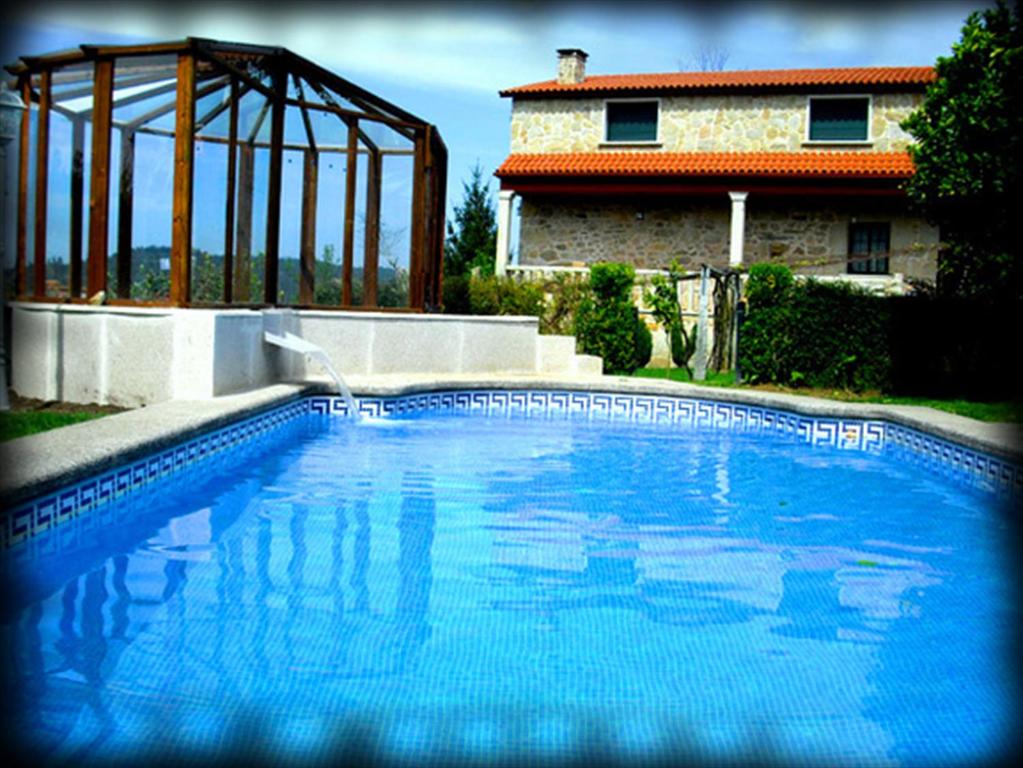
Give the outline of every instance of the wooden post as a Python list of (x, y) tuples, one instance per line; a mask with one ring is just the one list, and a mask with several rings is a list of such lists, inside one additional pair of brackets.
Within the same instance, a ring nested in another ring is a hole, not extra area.
[(426, 166), (426, 143), (422, 132), (417, 131), (415, 145), (410, 252), (409, 306), (421, 310), (424, 305), (424, 267), (425, 237)]
[(41, 74), (37, 129), (34, 234), (34, 256), (33, 295), (38, 298), (46, 296), (46, 258), (49, 134), (52, 75), (51, 70), (44, 70)]
[(269, 171), (267, 200), (266, 241), (265, 247), (266, 251), (264, 279), (264, 302), (276, 306), (278, 301), (278, 276), (283, 151), (286, 87), (286, 74), (279, 68), (274, 75), (273, 88), (275, 95), (272, 106)]
[(357, 171), (357, 121), (348, 122), (346, 165), (346, 178), (344, 208), (342, 283), (341, 302), (342, 306), (352, 306), (352, 283), (354, 252), (354, 240), (355, 206)]
[(81, 296), (82, 288), (83, 225), (84, 163), (84, 145), (85, 125), (84, 120), (76, 119), (72, 123), (72, 148), (70, 186), (70, 251), (69, 255), (70, 281), (70, 295), (76, 298)]
[(117, 281), (116, 292), (117, 298), (130, 298), (132, 247), (133, 189), (134, 154), (135, 148), (135, 132), (123, 129), (121, 137), (120, 172), (118, 228), (117, 265)]
[(239, 149), (237, 224), (233, 298), (240, 302), (251, 302), (250, 284), (251, 278), (251, 255), (254, 178), (254, 147), (248, 143), (243, 143)]
[(316, 151), (311, 148), (304, 151), (303, 188), (301, 215), (299, 303), (307, 305), (315, 303), (315, 261), (317, 198), (318, 158)]
[(225, 216), (224, 273), (224, 302), (231, 304), (234, 299), (234, 235), (236, 202), (235, 196), (237, 165), (237, 143), (239, 112), (239, 89), (237, 80), (232, 77), (230, 85), (230, 100), (226, 199)]
[(111, 154), (112, 93), (113, 89), (113, 60), (98, 60), (94, 67), (93, 125), (89, 201), (89, 237), (86, 296), (91, 297), (107, 289), (109, 190)]
[(195, 110), (195, 60), (192, 53), (178, 54), (175, 136), (175, 159), (173, 185), (173, 204), (170, 293), (170, 299), (176, 306), (185, 306), (190, 302), (191, 280), (191, 247), (193, 200), (194, 132)]
[(22, 82), (22, 100), (26, 107), (22, 114), (22, 123), (19, 152), (18, 209), (16, 253), (16, 296), (24, 296), (27, 291), (27, 232), (28, 210), (28, 188), (30, 153), (30, 119), (31, 91), (30, 78), (26, 76)]
[(378, 150), (371, 150), (367, 158), (366, 201), (366, 214), (364, 250), (363, 293), (363, 306), (374, 307), (378, 304), (379, 235), (382, 167), (382, 156)]

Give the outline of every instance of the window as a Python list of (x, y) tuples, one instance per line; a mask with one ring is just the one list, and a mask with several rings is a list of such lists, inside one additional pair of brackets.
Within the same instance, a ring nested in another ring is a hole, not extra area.
[(889, 269), (890, 223), (854, 223), (850, 225), (849, 238), (848, 273), (853, 274), (887, 274)]
[(630, 101), (626, 102), (606, 102), (606, 142), (655, 142), (658, 137), (658, 117), (659, 103), (655, 101)]
[(809, 99), (809, 141), (865, 141), (869, 139), (868, 127), (869, 97), (844, 97), (840, 98), (819, 97)]

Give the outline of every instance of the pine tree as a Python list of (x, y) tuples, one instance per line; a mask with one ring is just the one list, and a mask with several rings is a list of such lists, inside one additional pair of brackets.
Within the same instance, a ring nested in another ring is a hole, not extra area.
[(490, 199), (489, 183), (484, 183), (482, 169), (477, 161), (469, 181), (463, 183), (463, 205), (455, 207), (454, 223), (449, 222), (447, 239), (445, 245), (444, 273), (446, 277), (463, 276), (477, 266), (482, 274), (493, 274), (495, 260), (497, 231), (496, 214)]

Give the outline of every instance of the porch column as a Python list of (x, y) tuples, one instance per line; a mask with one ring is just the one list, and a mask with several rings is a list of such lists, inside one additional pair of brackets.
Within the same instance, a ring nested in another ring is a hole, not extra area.
[(731, 200), (731, 222), (730, 235), (729, 266), (734, 267), (742, 264), (743, 260), (744, 231), (745, 227), (745, 202), (749, 192), (742, 191), (732, 191), (728, 193)]
[(510, 190), (500, 190), (499, 194), (497, 218), (498, 230), (497, 234), (495, 268), (495, 275), (503, 276), (507, 274), (511, 228), (512, 224), (512, 201), (515, 193)]

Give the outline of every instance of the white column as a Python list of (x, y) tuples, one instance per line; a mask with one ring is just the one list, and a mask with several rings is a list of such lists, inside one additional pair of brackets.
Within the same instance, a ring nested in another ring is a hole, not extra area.
[(729, 266), (734, 267), (743, 263), (743, 252), (745, 221), (745, 202), (749, 192), (742, 191), (733, 191), (728, 193), (731, 200), (731, 216), (729, 262)]
[(497, 223), (498, 227), (496, 247), (495, 274), (501, 276), (506, 275), (508, 262), (512, 220), (512, 203), (515, 192), (509, 190), (500, 190), (498, 197)]

